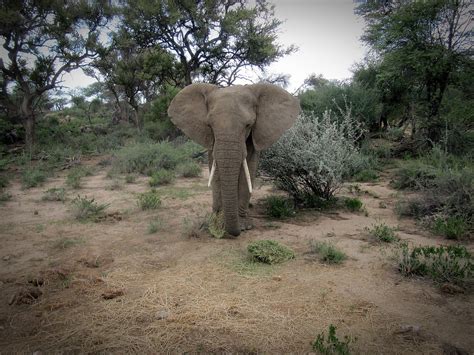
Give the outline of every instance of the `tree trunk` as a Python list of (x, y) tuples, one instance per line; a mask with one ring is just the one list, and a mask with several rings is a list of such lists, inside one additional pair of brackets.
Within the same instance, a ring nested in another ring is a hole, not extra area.
[(31, 154), (35, 141), (35, 118), (34, 111), (32, 106), (33, 102), (33, 96), (26, 93), (25, 92), (22, 102), (20, 110), (22, 118), (22, 122), (25, 130), (25, 144), (27, 149)]

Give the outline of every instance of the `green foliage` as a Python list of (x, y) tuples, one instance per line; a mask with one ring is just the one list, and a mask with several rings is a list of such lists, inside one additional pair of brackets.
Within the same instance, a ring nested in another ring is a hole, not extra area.
[(157, 218), (156, 220), (150, 222), (147, 229), (148, 234), (154, 234), (156, 233), (163, 228), (163, 221)]
[(94, 198), (89, 199), (86, 197), (77, 196), (76, 198), (72, 200), (73, 212), (76, 219), (82, 221), (91, 220), (96, 219), (104, 214), (105, 209), (111, 205), (109, 204), (101, 204), (96, 202)]
[(202, 171), (201, 167), (197, 162), (193, 161), (189, 161), (189, 162), (179, 164), (176, 169), (177, 173), (181, 176), (187, 178), (197, 177), (201, 176)]
[(369, 235), (373, 237), (378, 241), (384, 242), (386, 243), (390, 243), (398, 241), (399, 239), (394, 229), (388, 226), (384, 223), (379, 223), (381, 224), (374, 224), (371, 228), (367, 228)]
[(324, 332), (318, 334), (316, 340), (312, 344), (313, 350), (323, 355), (350, 355), (350, 343), (356, 340), (348, 336), (344, 336), (344, 341), (341, 341), (336, 335), (336, 326), (331, 324), (328, 331), (327, 340)]
[(0, 204), (4, 202), (8, 201), (12, 199), (12, 194), (6, 191), (0, 190)]
[(461, 217), (449, 216), (445, 218), (441, 217), (436, 217), (433, 223), (432, 230), (433, 228), (434, 233), (444, 236), (448, 239), (453, 239), (457, 240), (463, 238), (467, 233), (467, 229), (468, 229), (466, 221)]
[(315, 254), (321, 262), (329, 264), (339, 264), (343, 262), (347, 257), (345, 253), (338, 248), (333, 244), (329, 242), (320, 242), (312, 240), (310, 243), (310, 253)]
[(353, 180), (359, 182), (373, 182), (378, 180), (379, 179), (379, 175), (376, 170), (370, 169), (365, 169), (360, 171), (353, 176)]
[(252, 258), (256, 261), (263, 263), (270, 264), (274, 264), (281, 263), (294, 258), (295, 256), (293, 251), (287, 247), (275, 241), (271, 240), (259, 240), (248, 244), (247, 250)]
[(401, 243), (397, 251), (397, 255), (398, 269), (402, 275), (407, 276), (415, 275), (418, 276), (425, 276), (429, 277), (437, 282), (446, 282), (461, 285), (465, 285), (472, 284), (474, 271), (474, 261), (471, 255), (464, 246), (455, 245), (449, 246), (440, 246), (436, 247), (430, 246), (420, 246), (411, 248), (405, 243)]
[(283, 196), (269, 196), (264, 200), (264, 204), (265, 210), (267, 215), (273, 218), (280, 219), (291, 217), (295, 215), (295, 210), (293, 204), (291, 200)]
[(140, 143), (125, 147), (116, 152), (116, 158), (112, 166), (118, 171), (122, 173), (140, 173), (150, 175), (155, 171), (162, 169), (174, 170), (179, 163), (191, 160), (192, 155), (201, 149), (195, 144), (191, 142), (187, 142), (181, 145), (175, 145), (167, 140), (159, 143)]
[(137, 178), (135, 174), (127, 174), (125, 177), (125, 181), (127, 184), (131, 184), (136, 182), (136, 178)]
[(77, 166), (77, 167), (72, 168), (69, 172), (66, 177), (66, 185), (74, 189), (80, 189), (81, 187), (81, 179), (84, 177), (92, 175), (92, 174), (91, 170), (85, 167), (81, 166)]
[(9, 184), (9, 180), (7, 175), (0, 175), (0, 188), (4, 188), (8, 186)]
[(138, 196), (137, 203), (139, 207), (143, 210), (149, 210), (158, 209), (161, 205), (161, 200), (159, 194), (156, 190), (152, 189), (151, 191), (139, 194)]
[(160, 169), (157, 171), (152, 173), (151, 178), (149, 181), (149, 186), (154, 187), (169, 184), (173, 182), (175, 178), (175, 174), (173, 171), (164, 169)]
[(42, 199), (44, 201), (60, 201), (64, 202), (66, 199), (66, 192), (64, 188), (50, 188), (43, 194)]
[(46, 181), (47, 176), (45, 172), (39, 167), (29, 167), (24, 170), (22, 174), (22, 184), (24, 188), (29, 188), (36, 187), (42, 184)]
[(361, 210), (363, 205), (362, 201), (358, 198), (346, 198), (345, 197), (344, 202), (345, 207), (351, 211), (359, 211)]
[(222, 212), (218, 212), (220, 213), (211, 213), (207, 218), (207, 228), (211, 236), (215, 238), (219, 239), (223, 238), (226, 234), (224, 217)]

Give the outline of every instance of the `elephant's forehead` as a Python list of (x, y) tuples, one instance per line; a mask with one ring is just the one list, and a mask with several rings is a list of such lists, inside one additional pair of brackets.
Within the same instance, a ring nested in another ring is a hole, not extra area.
[(223, 88), (216, 90), (210, 95), (208, 99), (210, 103), (214, 103), (219, 104), (217, 103), (223, 102), (222, 103), (231, 101), (241, 103), (245, 103), (252, 104), (256, 99), (252, 92), (244, 86), (238, 85), (229, 87)]

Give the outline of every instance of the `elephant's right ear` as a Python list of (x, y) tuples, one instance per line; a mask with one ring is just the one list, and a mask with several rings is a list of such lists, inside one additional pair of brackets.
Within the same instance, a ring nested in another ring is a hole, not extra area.
[(190, 138), (201, 145), (209, 149), (213, 147), (213, 136), (212, 131), (207, 122), (207, 116), (208, 112), (206, 100), (207, 95), (218, 88), (214, 85), (201, 83), (196, 83), (188, 86), (181, 90), (174, 98), (170, 104), (168, 112), (172, 122), (179, 128)]

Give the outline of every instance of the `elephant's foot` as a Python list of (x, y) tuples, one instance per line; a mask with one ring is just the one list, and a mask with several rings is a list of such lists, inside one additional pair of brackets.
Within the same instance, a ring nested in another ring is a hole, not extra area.
[(240, 217), (240, 222), (239, 220), (240, 226), (241, 231), (249, 230), (253, 228), (254, 226), (250, 218), (246, 217)]

